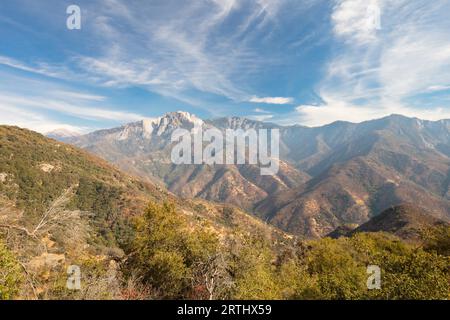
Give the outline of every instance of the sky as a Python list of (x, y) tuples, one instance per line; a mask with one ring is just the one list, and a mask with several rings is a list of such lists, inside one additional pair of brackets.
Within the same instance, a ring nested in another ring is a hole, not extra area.
[[(319, 126), (339, 120), (357, 122), (397, 114), (431, 120), (450, 118), (450, 1), (445, 0), (124, 0), (3, 0), (0, 5), (0, 124), (16, 125), (45, 133), (57, 129), (66, 129), (80, 133), (159, 116), (167, 112), (183, 110), (204, 118), (240, 116), (287, 125)], [(80, 7), (81, 29), (69, 29), (66, 22), (74, 16), (66, 10), (71, 4)]]

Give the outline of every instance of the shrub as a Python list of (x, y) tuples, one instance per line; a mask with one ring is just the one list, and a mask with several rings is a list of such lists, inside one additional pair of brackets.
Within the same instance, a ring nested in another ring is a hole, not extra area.
[(8, 250), (4, 244), (0, 240), (0, 300), (6, 300), (15, 298), (18, 294), (23, 280), (23, 276), (21, 267), (11, 251)]

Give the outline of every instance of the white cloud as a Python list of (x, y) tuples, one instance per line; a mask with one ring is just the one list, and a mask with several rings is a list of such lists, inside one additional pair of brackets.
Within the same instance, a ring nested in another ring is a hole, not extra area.
[(275, 117), (272, 115), (250, 115), (246, 117), (246, 118), (257, 121), (261, 121), (262, 122), (267, 121)]
[(37, 70), (28, 66), (17, 60), (9, 57), (4, 56), (0, 56), (0, 64), (3, 65), (18, 69), (31, 72), (37, 72)]
[(448, 85), (432, 85), (426, 89), (426, 92), (434, 92), (445, 91), (450, 90), (450, 86)]
[(291, 122), (300, 122), (305, 125), (310, 126), (319, 126), (340, 120), (354, 122), (358, 122), (382, 117), (389, 114), (376, 109), (372, 110), (356, 106), (346, 104), (342, 102), (334, 101), (328, 101), (326, 105), (318, 106), (308, 105), (304, 105), (296, 107), (297, 114), (293, 117), (291, 116)]
[(127, 121), (127, 122), (140, 120), (144, 118), (144, 116), (134, 113), (108, 109), (104, 109), (92, 106), (91, 107), (87, 105), (70, 103), (62, 100), (58, 100), (45, 97), (33, 96), (35, 97), (23, 97), (9, 94), (5, 92), (0, 92), (0, 102), (11, 106), (26, 108), (50, 110), (63, 114), (74, 116), (81, 119), (102, 120)]
[(61, 90), (61, 91), (52, 92), (52, 94), (56, 94), (58, 96), (63, 96), (69, 98), (78, 99), (80, 100), (97, 101), (99, 102), (107, 100), (105, 96), (96, 95), (85, 93)]
[(38, 113), (9, 104), (0, 101), (0, 125), (11, 125), (29, 129), (45, 134), (45, 133), (59, 129), (63, 129), (82, 134), (90, 131), (89, 127), (76, 126), (54, 120), (40, 113)]
[(28, 78), (24, 76), (11, 74), (0, 70), (0, 78), (9, 80), (0, 84), (0, 124), (15, 125), (44, 133), (58, 129), (64, 129), (76, 132), (83, 133), (93, 130), (102, 122), (115, 123), (119, 124), (132, 121), (141, 120), (144, 116), (134, 113), (105, 107), (106, 97), (75, 90), (62, 84), (47, 80)]
[[(141, 3), (137, 6), (130, 2), (119, 0), (104, 0), (105, 6), (96, 7), (96, 14), (88, 21), (94, 21), (92, 28), (103, 45), (95, 56), (81, 56), (76, 59), (86, 78), (108, 86), (139, 86), (157, 93), (188, 101), (196, 100), (186, 97), (194, 90), (222, 96), (237, 102), (246, 101), (250, 98), (245, 77), (267, 66), (267, 62), (260, 52), (254, 51), (252, 45), (247, 44), (247, 38), (251, 38), (254, 33), (264, 34), (264, 30), (257, 28), (274, 21), (283, 2), (275, 0), (212, 0), (201, 2), (178, 2), (175, 14), (171, 3), (163, 4), (156, 11), (153, 4)], [(222, 34), (223, 26), (231, 16), (235, 18), (232, 25), (226, 24), (231, 34)], [(238, 16), (232, 15), (240, 9)]]
[(269, 111), (261, 109), (262, 108), (256, 108), (252, 111), (259, 113), (267, 113), (265, 114), (270, 113)]
[(382, 0), (337, 0), (331, 17), (334, 25), (334, 32), (339, 37), (347, 38), (349, 41), (356, 42), (366, 42), (376, 40), (376, 33), (381, 27), (381, 10)]
[(273, 104), (277, 104), (281, 105), (284, 104), (292, 104), (294, 101), (294, 99), (289, 97), (258, 97), (254, 96), (248, 100), (250, 101), (248, 102), (256, 103)]
[(12, 58), (5, 56), (0, 56), (0, 65), (8, 66), (9, 67), (24, 71), (42, 75), (48, 77), (65, 79), (75, 75), (64, 66), (56, 65), (50, 65), (46, 63), (40, 62), (35, 65), (30, 65)]
[[(99, 59), (88, 57), (81, 57), (78, 61), (79, 65), (86, 71), (96, 75), (97, 80), (108, 86), (125, 86), (134, 85), (147, 86), (163, 84), (165, 79), (159, 79), (151, 63), (147, 61), (138, 60), (131, 62), (127, 62), (109, 59)], [(176, 85), (177, 81), (173, 84)]]
[[(379, 0), (371, 2), (359, 0), (337, 0), (331, 19), (333, 23), (336, 40), (342, 42), (343, 46), (337, 51), (329, 64), (324, 77), (317, 87), (317, 91), (324, 102), (321, 106), (302, 106), (296, 109), (298, 118), (302, 123), (313, 125), (328, 123), (337, 120), (361, 121), (376, 118), (395, 113), (433, 120), (450, 117), (450, 106), (443, 100), (425, 105), (419, 105), (418, 94), (430, 94), (446, 90), (450, 81), (450, 44), (448, 37), (450, 22), (446, 14), (450, 9), (450, 2), (442, 0), (430, 2), (423, 0), (410, 1), (406, 0)], [(369, 4), (377, 4), (381, 10), (381, 30), (364, 28), (365, 7)]]
[(366, 107), (346, 104), (341, 101), (327, 101), (327, 103), (321, 106), (303, 105), (297, 107), (296, 112), (283, 119), (280, 123), (289, 124), (301, 123), (307, 126), (322, 126), (337, 121), (348, 121), (358, 123), (364, 121), (380, 118), (394, 114), (401, 114), (410, 117), (416, 117), (425, 120), (430, 120), (434, 121), (444, 119), (450, 119), (450, 111), (448, 108), (438, 107), (431, 109), (414, 109), (398, 105), (390, 105), (383, 108), (371, 107)]

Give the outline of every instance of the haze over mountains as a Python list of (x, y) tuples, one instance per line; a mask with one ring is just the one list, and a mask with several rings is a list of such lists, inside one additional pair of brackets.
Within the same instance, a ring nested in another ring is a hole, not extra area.
[[(424, 208), (434, 217), (449, 221), (450, 214), (450, 120), (426, 121), (396, 115), (357, 124), (345, 122), (336, 122), (322, 127), (282, 126), (237, 117), (212, 120), (202, 120), (186, 112), (174, 112), (157, 119), (139, 121), (116, 128), (97, 131), (83, 136), (64, 138), (69, 142), (90, 151), (115, 164), (124, 170), (145, 179), (163, 184), (171, 191), (183, 197), (190, 198), (198, 197), (213, 201), (230, 203), (252, 212), (263, 219), (289, 232), (310, 237), (323, 236), (343, 224), (362, 224), (390, 207), (407, 203), (419, 208)], [(275, 128), (280, 129), (280, 170), (276, 176), (261, 176), (257, 165), (176, 165), (171, 163), (170, 156), (172, 147), (171, 134), (177, 128), (192, 129), (197, 124), (206, 129), (214, 127), (222, 131), (226, 129)]]

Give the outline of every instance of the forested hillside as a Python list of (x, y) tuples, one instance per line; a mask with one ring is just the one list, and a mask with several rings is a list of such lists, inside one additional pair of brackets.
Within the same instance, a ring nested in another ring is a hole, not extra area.
[[(2, 126), (0, 130), (0, 299), (372, 299), (449, 299), (449, 229), (447, 225), (430, 226), (421, 231), (417, 240), (408, 243), (389, 233), (361, 233), (337, 239), (304, 240), (276, 229), (235, 207), (206, 201), (181, 199), (162, 189), (121, 172), (103, 161), (75, 148), (27, 130)], [(378, 265), (382, 272), (381, 290), (367, 289), (367, 265)], [(67, 288), (68, 266), (79, 266), (81, 273), (81, 288)]]

